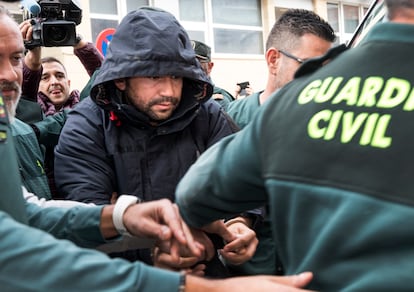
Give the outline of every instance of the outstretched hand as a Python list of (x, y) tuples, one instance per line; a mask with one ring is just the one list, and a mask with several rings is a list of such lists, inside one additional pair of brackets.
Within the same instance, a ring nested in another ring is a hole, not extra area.
[(196, 242), (193, 237), (188, 226), (183, 221), (179, 213), (177, 206), (166, 199), (152, 201), (133, 205), (127, 208), (123, 216), (124, 225), (131, 234), (138, 237), (145, 237), (154, 238), (160, 241), (168, 241), (170, 246), (170, 253), (173, 259), (178, 261), (180, 248), (185, 246), (193, 255), (200, 256), (204, 253), (204, 247)]
[(180, 256), (178, 260), (172, 256), (170, 242), (166, 241), (158, 242), (153, 251), (153, 258), (154, 266), (177, 271), (184, 271), (190, 274), (201, 276), (204, 276), (205, 264), (198, 264), (201, 262), (208, 261), (212, 259), (216, 252), (213, 244), (207, 235), (202, 231), (198, 229), (191, 229), (194, 240), (196, 240), (196, 244), (203, 247), (203, 253), (199, 255), (195, 254), (185, 246), (180, 246), (179, 253)]

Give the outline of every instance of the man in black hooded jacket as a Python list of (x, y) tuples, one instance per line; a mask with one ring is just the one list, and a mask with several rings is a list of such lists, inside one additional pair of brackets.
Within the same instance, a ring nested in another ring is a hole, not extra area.
[[(211, 98), (213, 86), (197, 60), (186, 31), (170, 13), (146, 7), (128, 14), (119, 25), (108, 49), (106, 57), (94, 81), (90, 96), (80, 103), (69, 115), (56, 148), (55, 176), (58, 189), (69, 199), (98, 204), (106, 204), (111, 202), (111, 198), (124, 194), (132, 195), (143, 201), (165, 198), (175, 201), (174, 193), (176, 186), (185, 173), (203, 151), (222, 138), (235, 132), (237, 127)], [(231, 225), (235, 233), (239, 233), (243, 254), (235, 252), (223, 255), (227, 260), (237, 262), (252, 256), (258, 243), (253, 231), (239, 223)], [(137, 256), (133, 253), (127, 257), (151, 262), (148, 251)]]

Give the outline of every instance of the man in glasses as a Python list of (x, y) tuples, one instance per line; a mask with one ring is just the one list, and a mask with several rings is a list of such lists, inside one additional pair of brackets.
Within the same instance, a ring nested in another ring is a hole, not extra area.
[[(335, 40), (335, 35), (331, 26), (325, 21), (312, 11), (300, 9), (289, 9), (282, 15), (274, 25), (267, 39), (265, 57), (268, 67), (268, 75), (267, 84), (264, 91), (256, 92), (246, 98), (235, 101), (229, 104), (227, 111), (239, 127), (243, 128), (251, 121), (258, 111), (260, 107), (268, 98), (272, 93), (278, 90), (294, 78), (294, 73), (306, 60), (323, 55), (332, 45)], [(233, 267), (234, 273), (239, 274), (256, 274), (260, 273), (271, 274), (278, 274), (282, 273), (282, 267), (278, 264), (278, 260), (276, 254), (272, 252), (274, 248), (269, 221), (265, 219), (263, 223), (255, 228), (256, 234), (259, 240), (259, 244), (253, 258), (245, 264)]]
[(268, 67), (268, 78), (265, 90), (252, 94), (247, 98), (235, 101), (229, 104), (227, 112), (242, 129), (250, 122), (260, 106), (266, 101), (270, 94), (279, 89), (293, 79), (295, 72), (304, 61), (311, 58), (323, 55), (332, 45), (335, 40), (335, 35), (331, 26), (314, 12), (301, 9), (289, 9), (282, 15), (274, 25), (267, 39), (265, 57)]

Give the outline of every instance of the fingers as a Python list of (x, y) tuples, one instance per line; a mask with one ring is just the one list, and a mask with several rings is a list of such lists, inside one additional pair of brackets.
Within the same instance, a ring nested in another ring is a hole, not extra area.
[(256, 238), (256, 233), (251, 229), (242, 223), (235, 223), (228, 227), (228, 230), (232, 232), (235, 236), (234, 240), (226, 244), (224, 248), (227, 251), (239, 249), (246, 246), (254, 244), (256, 248), (258, 243), (257, 236)]
[(192, 266), (196, 265), (199, 260), (197, 257), (180, 257), (179, 256), (178, 261), (172, 258), (170, 254), (165, 253), (161, 253), (156, 256), (154, 256), (154, 265), (158, 267), (166, 268), (172, 270), (191, 269)]
[[(205, 259), (205, 254), (197, 255), (193, 254), (191, 250), (187, 246), (179, 244), (177, 241), (171, 240), (169, 241), (159, 241), (156, 243), (156, 247), (153, 254), (155, 258), (153, 259), (158, 260), (157, 256), (163, 253), (161, 260), (161, 262), (170, 266), (173, 266), (177, 268), (184, 268), (179, 265), (180, 259), (182, 262), (182, 258), (195, 258), (196, 260), (195, 262), (191, 262), (191, 266), (196, 263)], [(200, 243), (196, 242), (196, 244), (200, 250), (204, 250), (204, 247)]]
[(144, 237), (155, 238), (159, 240), (164, 240), (167, 238), (171, 238), (171, 231), (169, 227), (165, 225), (161, 224), (156, 215), (157, 215), (154, 211), (154, 207), (157, 207), (151, 202), (148, 203), (138, 204), (128, 207), (125, 212), (123, 216), (123, 220), (124, 224), (130, 233), (136, 236), (140, 237)]
[(181, 242), (186, 244), (191, 253), (198, 256), (201, 256), (204, 251), (204, 247), (196, 242), (194, 238), (191, 230), (187, 225), (182, 219), (179, 212), (178, 206), (175, 204), (173, 204), (173, 207), (176, 213), (176, 216), (180, 219), (183, 237), (184, 237), (184, 242)]
[(204, 274), (205, 265), (196, 265), (201, 260), (197, 257), (182, 257), (174, 258), (167, 252), (162, 251), (159, 247), (155, 247), (153, 251), (153, 258), (154, 266), (171, 270), (185, 270), (186, 272), (199, 275)]
[(174, 237), (182, 244), (187, 244), (187, 238), (192, 241), (191, 233), (183, 229), (183, 222), (179, 214), (176, 209), (170, 201), (166, 199), (138, 204), (137, 204), (130, 207), (125, 211), (123, 219), (126, 227), (131, 233), (137, 236), (144, 236), (154, 238), (161, 240), (168, 240)]
[(222, 220), (217, 220), (205, 226), (201, 229), (207, 232), (216, 234), (222, 237), (224, 241), (229, 242), (233, 241), (237, 238), (226, 226)]
[[(191, 231), (181, 218), (177, 206), (172, 204), (168, 199), (160, 200), (137, 205), (136, 207), (148, 207), (148, 215), (140, 215), (132, 217), (131, 220), (136, 220), (137, 217), (141, 219), (135, 224), (140, 224), (139, 229), (139, 233), (145, 236), (154, 237), (161, 241), (171, 241), (170, 250), (171, 255), (175, 260), (180, 256), (180, 247), (188, 248), (193, 256), (199, 256), (203, 254), (204, 247), (196, 242), (193, 237)], [(130, 208), (128, 208), (126, 214), (128, 212)]]
[(205, 274), (206, 265), (202, 264), (197, 264), (191, 269), (187, 269), (184, 271), (188, 274), (191, 274), (196, 276), (203, 277)]
[(29, 41), (32, 40), (33, 28), (33, 27), (28, 19), (19, 24), (19, 28), (22, 34), (22, 36), (25, 41)]
[(313, 277), (313, 273), (309, 272), (304, 272), (297, 275), (293, 275), (280, 277), (276, 277), (272, 280), (275, 282), (288, 285), (293, 287), (302, 288), (309, 284), (311, 281)]
[(171, 243), (169, 252), (173, 258), (177, 259), (181, 255), (183, 254), (183, 250), (185, 250), (185, 254), (191, 255), (197, 257), (203, 256), (205, 250), (204, 246), (195, 241), (192, 232), (188, 226), (181, 219), (177, 205), (173, 205), (173, 209), (175, 210), (175, 215), (180, 219), (178, 223), (178, 227), (177, 228), (181, 228), (181, 230), (176, 229), (174, 226), (169, 226), (173, 232), (173, 238), (171, 239)]
[(226, 261), (226, 262), (230, 263), (234, 265), (239, 265), (243, 263), (252, 258), (256, 250), (258, 243), (257, 237), (248, 242), (241, 240), (237, 243), (238, 240), (233, 241), (230, 249), (227, 245), (219, 252), (222, 256)]
[(199, 244), (203, 246), (203, 253), (202, 260), (211, 260), (214, 256), (216, 252), (215, 248), (212, 242), (209, 238), (203, 231), (196, 229), (192, 228), (191, 231), (195, 239)]

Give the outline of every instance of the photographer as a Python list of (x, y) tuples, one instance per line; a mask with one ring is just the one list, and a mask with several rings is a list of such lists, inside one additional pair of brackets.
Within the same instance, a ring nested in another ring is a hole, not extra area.
[[(66, 119), (66, 113), (62, 110), (71, 108), (80, 101), (80, 93), (78, 89), (70, 91), (70, 83), (65, 66), (57, 59), (53, 57), (41, 57), (41, 46), (35, 46), (49, 40), (33, 41), (33, 20), (29, 19), (22, 22), (19, 26), (23, 39), (26, 45), (30, 43), (31, 45), (25, 56), (23, 64), (23, 73), (22, 98), (17, 109), (16, 117), (21, 120), (30, 124), (41, 121), (44, 116), (55, 116), (44, 123), (44, 128), (48, 128), (48, 133), (39, 133), (39, 128), (33, 126), (38, 137), (48, 137), (41, 141), (45, 146), (45, 157), (44, 161), (45, 171), (48, 178), (50, 190), (54, 198), (58, 198), (54, 180), (54, 155), (55, 137), (50, 136), (49, 132), (54, 134), (59, 133)], [(100, 67), (104, 57), (101, 54), (92, 43), (86, 41), (78, 36), (73, 47), (74, 53), (79, 59), (90, 76), (91, 76), (96, 69)], [(35, 110), (40, 107), (41, 109), (41, 115)], [(43, 37), (48, 37), (45, 33)], [(57, 113), (62, 113), (59, 115), (54, 115)]]
[[(23, 72), (24, 76), (22, 91), (23, 97), (29, 100), (36, 101), (39, 103), (45, 115), (52, 115), (66, 108), (72, 108), (79, 100), (80, 95), (79, 90), (70, 91), (70, 81), (67, 76), (66, 68), (59, 60), (49, 57), (41, 58), (41, 46), (28, 50), (24, 60)], [(92, 75), (95, 70), (101, 66), (103, 57), (93, 44), (78, 37), (75, 44), (73, 45), (74, 53), (79, 59), (90, 76)], [(28, 42), (32, 40), (33, 31), (33, 27), (30, 20), (26, 20), (19, 25), (24, 41)]]

